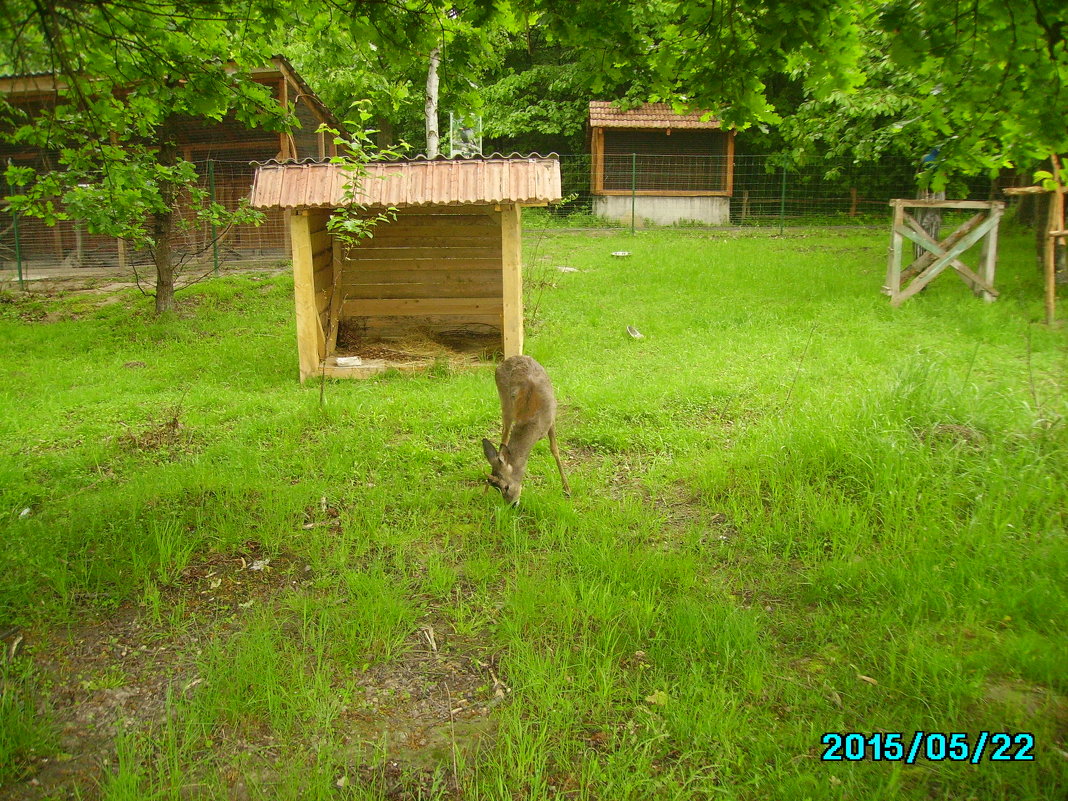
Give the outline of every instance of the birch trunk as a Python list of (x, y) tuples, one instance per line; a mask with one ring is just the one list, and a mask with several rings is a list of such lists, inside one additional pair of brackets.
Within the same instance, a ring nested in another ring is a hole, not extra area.
[(431, 51), (426, 87), (425, 119), (427, 147), (426, 152), (427, 158), (436, 158), (439, 154), (438, 101), (439, 86), (438, 71), (441, 52), (440, 45)]

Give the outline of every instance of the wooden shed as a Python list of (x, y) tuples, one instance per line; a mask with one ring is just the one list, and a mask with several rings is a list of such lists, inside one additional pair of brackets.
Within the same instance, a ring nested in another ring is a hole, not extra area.
[(613, 102), (593, 101), (589, 105), (591, 145), (591, 191), (594, 196), (594, 214), (627, 222), (647, 219), (659, 224), (693, 221), (708, 224), (726, 224), (729, 220), (730, 198), (733, 191), (734, 133), (723, 129), (719, 121), (702, 112), (678, 114), (667, 103), (649, 103), (622, 112)]
[(346, 187), (353, 175), (336, 163), (267, 163), (257, 167), (251, 198), (254, 208), (290, 210), (300, 380), (321, 374), (331, 377), (364, 377), (397, 365), (388, 358), (362, 358), (352, 342), (395, 341), (418, 334), (447, 344), (466, 338), (478, 342), (480, 351), (501, 351), (506, 357), (523, 353), (523, 328), (521, 253), (521, 206), (545, 205), (561, 198), (559, 161), (554, 156), (465, 158), (370, 163), (355, 198), (370, 216), (392, 208), (395, 219), (374, 225), (373, 236), (346, 250), (326, 228), (331, 214), (345, 203)]
[[(180, 116), (175, 123), (178, 149), (182, 158), (196, 164), (202, 188), (228, 209), (235, 209), (247, 195), (252, 176), (250, 162), (277, 159), (329, 158), (338, 152), (331, 138), (318, 131), (323, 122), (334, 128), (344, 128), (284, 57), (275, 56), (263, 67), (250, 70), (247, 77), (270, 90), (276, 103), (292, 113), (290, 128), (280, 131), (250, 128), (231, 111), (220, 120)], [(17, 247), (12, 219), (6, 217), (0, 225), (0, 266), (18, 260), (29, 265), (108, 266), (150, 262), (150, 253), (128, 253), (123, 241), (88, 232), (78, 221), (62, 220), (51, 226), (34, 217), (19, 217)], [(226, 233), (223, 242), (228, 258), (276, 257), (288, 250), (288, 230), (283, 211), (269, 212), (265, 224), (235, 226)], [(65, 94), (67, 87), (50, 73), (0, 77), (0, 99), (32, 117), (55, 108), (57, 103), (72, 102)], [(177, 210), (190, 225), (176, 234), (172, 246), (184, 259), (208, 252), (214, 235), (208, 223), (195, 224), (188, 205), (180, 203)], [(40, 148), (0, 141), (0, 165), (11, 163), (44, 172), (57, 169), (56, 154)]]

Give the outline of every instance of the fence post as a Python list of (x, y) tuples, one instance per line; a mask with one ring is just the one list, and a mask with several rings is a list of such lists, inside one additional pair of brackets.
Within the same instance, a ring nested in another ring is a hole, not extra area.
[(780, 229), (779, 234), (780, 236), (784, 234), (786, 196), (787, 174), (785, 163), (782, 168), (781, 183), (780, 208)]
[[(14, 246), (19, 288), (21, 292), (25, 290), (20, 237), (18, 214), (17, 210), (12, 207), (12, 225), (14, 241)], [(14, 186), (8, 185), (9, 194), (14, 194)]]
[(631, 208), (631, 234), (635, 235), (636, 196), (636, 153), (632, 153)]
[[(219, 272), (219, 255), (217, 233), (217, 229), (213, 216), (211, 225), (211, 229), (213, 256), (214, 276), (218, 278)], [(208, 159), (207, 167), (210, 197), (210, 201), (213, 205), (216, 201), (216, 195), (214, 169), (214, 159)]]

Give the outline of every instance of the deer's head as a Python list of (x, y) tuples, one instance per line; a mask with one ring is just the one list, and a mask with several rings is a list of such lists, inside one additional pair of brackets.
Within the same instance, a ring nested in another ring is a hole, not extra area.
[(515, 465), (507, 445), (502, 444), (499, 451), (489, 439), (482, 440), (484, 454), (491, 467), (492, 471), (487, 480), (489, 484), (499, 490), (506, 502), (513, 506), (518, 505), (522, 489), (521, 484), (523, 473), (522, 468)]

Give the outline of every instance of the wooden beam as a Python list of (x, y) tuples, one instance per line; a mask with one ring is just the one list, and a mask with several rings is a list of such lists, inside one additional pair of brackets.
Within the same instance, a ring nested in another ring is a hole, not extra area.
[(315, 374), (322, 358), (319, 342), (321, 327), (316, 306), (312, 262), (311, 231), (313, 223), (311, 213), (294, 211), (290, 217), (290, 232), (292, 247), (298, 355), (301, 383)]
[(342, 305), (342, 317), (397, 316), (427, 316), (431, 315), (446, 316), (489, 315), (500, 314), (502, 310), (502, 300), (498, 297), (486, 298), (412, 298), (390, 299), (347, 299)]
[(678, 190), (637, 190), (633, 193), (629, 190), (600, 190), (593, 193), (604, 196), (629, 196), (633, 194), (637, 196), (668, 197), (730, 197), (732, 190), (704, 190), (700, 191)]
[(888, 204), (893, 207), (959, 209), (963, 210), (972, 209), (988, 210), (995, 207), (1004, 208), (1005, 203), (1001, 201), (975, 201), (953, 200), (907, 199), (891, 199)]
[(501, 216), (502, 236), (503, 305), (502, 314), (503, 349), (505, 358), (523, 354), (524, 318), (523, 303), (521, 214), (520, 207), (514, 204), (503, 208)]

